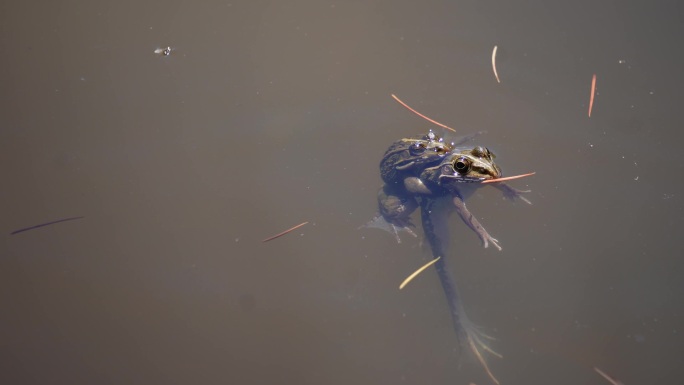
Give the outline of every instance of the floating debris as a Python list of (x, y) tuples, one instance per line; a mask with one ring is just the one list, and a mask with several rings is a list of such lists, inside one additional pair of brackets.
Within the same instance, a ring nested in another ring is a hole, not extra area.
[(482, 184), (491, 183), (495, 183), (500, 182), (517, 179), (523, 178), (529, 176), (535, 175), (536, 173), (537, 172), (532, 172), (530, 173), (513, 176), (500, 178), (486, 180), (481, 182)]
[(400, 290), (404, 287), (419, 274), (426, 269), (438, 261), (441, 257), (437, 257), (437, 258), (432, 260), (420, 268), (410, 275), (400, 284), (399, 288)]
[(492, 56), (492, 65), (494, 74), (496, 79), (499, 84), (500, 82), (496, 67), (496, 61), (495, 63), (497, 50), (498, 47), (495, 45), (493, 49)]
[(85, 218), (83, 216), (79, 216), (77, 217), (73, 217), (61, 219), (45, 223), (32, 226), (16, 230), (10, 233), (10, 235), (14, 235), (23, 232), (31, 230), (50, 225), (62, 222)]
[(592, 116), (591, 115), (594, 99), (595, 94), (596, 80), (596, 74), (594, 74), (592, 78), (591, 89), (590, 100), (588, 112), (588, 117)]
[(154, 51), (155, 54), (166, 56), (169, 56), (173, 50), (170, 46), (165, 47), (167, 48), (156, 48)]
[(267, 242), (287, 234), (309, 223), (310, 222), (306, 221), (282, 232), (270, 237), (263, 240), (261, 241), (263, 242)]
[(420, 113), (415, 110), (402, 101), (396, 96), (393, 94), (391, 94), (392, 97), (403, 106), (412, 112), (430, 122), (446, 129), (456, 132), (456, 130), (436, 121), (431, 119)]

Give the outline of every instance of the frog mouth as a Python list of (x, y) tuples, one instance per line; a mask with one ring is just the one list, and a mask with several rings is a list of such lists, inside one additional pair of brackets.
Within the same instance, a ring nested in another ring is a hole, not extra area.
[(478, 177), (466, 176), (456, 173), (453, 175), (440, 175), (439, 178), (441, 184), (443, 178), (451, 182), (462, 183), (481, 183), (487, 180), (491, 180), (491, 178)]

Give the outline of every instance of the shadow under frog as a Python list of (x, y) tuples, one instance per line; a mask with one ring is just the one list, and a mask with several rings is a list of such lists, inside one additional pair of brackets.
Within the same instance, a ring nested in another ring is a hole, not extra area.
[[(491, 243), (501, 251), (500, 243), (492, 237), (465, 205), (465, 200), (478, 188), (484, 186), (481, 182), (502, 177), (501, 169), (494, 162), (495, 155), (488, 149), (480, 146), (465, 149), (445, 144), (431, 132), (414, 142), (407, 142), (403, 139), (394, 143), (386, 153), (381, 162), (381, 174), (385, 183), (378, 195), (380, 214), (366, 226), (382, 228), (394, 233), (399, 242), (398, 231), (406, 231), (412, 234), (410, 215), (420, 206), (422, 226), (434, 258), (442, 257), (434, 264), (449, 305), (454, 328), (460, 344), (474, 354), (492, 381), (498, 384), (497, 380), (490, 370), (483, 356), (483, 350), (500, 357), (483, 341), (487, 336), (480, 332), (467, 318), (456, 284), (447, 267), (446, 259), (451, 239), (447, 220), (449, 213), (456, 211), (460, 217), (479, 237), (486, 248)], [(531, 203), (520, 194), (527, 192), (515, 189), (503, 183), (493, 183), (508, 199), (518, 198), (529, 204)], [(410, 147), (419, 145), (425, 150), (420, 154), (412, 152)], [(396, 167), (390, 172), (393, 160)]]

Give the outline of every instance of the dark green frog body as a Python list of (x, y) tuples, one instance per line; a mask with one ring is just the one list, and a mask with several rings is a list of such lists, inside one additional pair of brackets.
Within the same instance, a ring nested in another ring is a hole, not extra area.
[(392, 144), (385, 153), (380, 163), (380, 173), (382, 178), (385, 183), (390, 185), (397, 184), (401, 184), (404, 178), (410, 176), (417, 176), (427, 167), (440, 162), (446, 155), (452, 151), (452, 147), (446, 143), (431, 131), (426, 134), (413, 137), (400, 139)]
[(398, 242), (400, 242), (399, 231), (404, 231), (416, 236), (411, 229), (413, 225), (409, 217), (418, 207), (418, 203), (412, 193), (406, 190), (404, 181), (417, 179), (425, 168), (439, 164), (443, 158), (452, 151), (452, 145), (445, 143), (442, 138), (430, 131), (426, 134), (418, 136), (400, 139), (392, 144), (385, 153), (380, 163), (380, 173), (385, 185), (378, 191), (378, 204), (380, 216), (375, 218), (369, 225), (385, 229), (395, 234)]

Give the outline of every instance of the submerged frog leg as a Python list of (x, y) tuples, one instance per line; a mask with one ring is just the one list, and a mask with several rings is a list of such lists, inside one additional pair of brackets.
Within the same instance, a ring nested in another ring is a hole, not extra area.
[(449, 239), (445, 210), (441, 210), (437, 207), (435, 199), (423, 198), (421, 202), (421, 216), (425, 236), (429, 243), (434, 258), (440, 257), (434, 265), (437, 272), (448, 303), (454, 328), (461, 348), (468, 348), (476, 358), (492, 381), (498, 385), (499, 382), (490, 369), (480, 350), (489, 352), (501, 358), (501, 356), (480, 340), (480, 334), (476, 327), (469, 321), (459, 295), (455, 280), (448, 271), (444, 257), (448, 249)]
[(411, 221), (410, 216), (417, 208), (418, 204), (415, 198), (403, 191), (400, 187), (385, 185), (379, 190), (377, 199), (378, 199), (379, 214), (363, 227), (378, 228), (387, 231), (394, 235), (398, 243), (401, 243), (400, 232), (405, 232), (417, 238), (417, 236), (410, 227), (415, 227)]
[(486, 361), (480, 352), (475, 345), (472, 338), (469, 336), (468, 342), (471, 349), (482, 366), (487, 374), (494, 383), (498, 385), (500, 384), (498, 380), (493, 374), (489, 368), (487, 363)]
[(375, 228), (383, 230), (388, 232), (394, 235), (397, 243), (401, 243), (400, 232), (406, 232), (414, 237), (418, 237), (415, 233), (410, 227), (406, 226), (399, 226), (389, 222), (382, 215), (378, 215), (366, 224), (359, 227), (360, 228)]
[(487, 248), (490, 241), (498, 250), (502, 250), (501, 246), (498, 244), (498, 240), (492, 237), (474, 216), (467, 208), (461, 196), (455, 193), (452, 200), (457, 212), (461, 218), (481, 239), (485, 248)]
[[(448, 301), (452, 316), (452, 321), (461, 345), (467, 347), (476, 358), (487, 374), (494, 383), (499, 384), (498, 380), (494, 375), (481, 351), (486, 351), (502, 359), (501, 355), (493, 350), (479, 338), (477, 329), (471, 323), (467, 317), (463, 306), (460, 300), (456, 285), (446, 268), (443, 262), (440, 266), (436, 266), (437, 271), (446, 296)], [(440, 259), (435, 265), (437, 265), (444, 260)]]
[(485, 333), (479, 330), (478, 329), (478, 333), (481, 337), (494, 341), (498, 339)]
[(479, 337), (483, 335), (478, 331), (476, 329), (476, 333), (473, 333), (472, 336), (473, 339), (477, 344), (479, 346), (484, 350), (497, 357), (501, 359), (504, 357), (499, 353), (490, 348), (487, 344), (483, 342)]
[(505, 199), (508, 199), (514, 201), (516, 198), (521, 200), (526, 203), (532, 205), (531, 201), (526, 198), (521, 194), (530, 193), (532, 190), (520, 190), (512, 187), (503, 182), (499, 183), (493, 183), (492, 185), (503, 193)]

